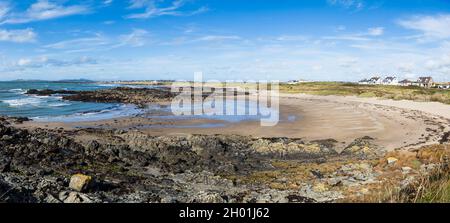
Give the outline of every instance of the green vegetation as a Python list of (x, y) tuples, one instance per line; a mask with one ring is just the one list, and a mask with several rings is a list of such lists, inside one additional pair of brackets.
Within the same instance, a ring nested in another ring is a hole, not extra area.
[(392, 188), (398, 188), (394, 186), (384, 192), (385, 197), (383, 199), (379, 199), (378, 202), (411, 203), (450, 203), (450, 163), (449, 159), (450, 155), (449, 145), (443, 144), (441, 145), (433, 145), (421, 148), (413, 159), (415, 158), (419, 158), (426, 164), (432, 164), (436, 165), (434, 170), (429, 173), (421, 173), (413, 183), (399, 191)]
[(309, 83), (301, 83), (292, 85), (290, 84), (280, 84), (280, 91), (286, 93), (302, 93), (314, 95), (330, 95), (347, 96), (370, 97), (377, 97), (387, 99), (402, 100), (425, 101), (432, 101), (450, 104), (450, 90), (445, 90), (433, 88), (428, 89), (415, 86), (410, 86), (406, 87), (400, 86), (370, 85), (361, 85), (352, 83), (332, 82), (313, 82)]
[(421, 194), (421, 195), (417, 200), (416, 202), (421, 203), (446, 203), (450, 202), (450, 179), (448, 175), (447, 174), (444, 178), (435, 182), (430, 183), (424, 190)]

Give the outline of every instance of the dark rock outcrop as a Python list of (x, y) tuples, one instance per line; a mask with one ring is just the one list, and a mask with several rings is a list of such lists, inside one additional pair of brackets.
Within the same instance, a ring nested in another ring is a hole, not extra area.
[(169, 88), (156, 88), (152, 89), (144, 88), (136, 88), (118, 87), (120, 88), (109, 89), (94, 91), (81, 91), (71, 95), (62, 96), (64, 100), (88, 102), (113, 103), (119, 103), (134, 104), (144, 108), (148, 103), (164, 102), (169, 101), (173, 99), (176, 95), (171, 92)]
[(57, 90), (45, 89), (43, 90), (31, 89), (27, 91), (26, 94), (33, 95), (44, 96), (48, 96), (58, 94), (64, 95), (67, 94), (75, 94), (79, 93), (76, 91), (62, 90)]
[[(92, 129), (83, 129), (63, 132), (55, 130), (33, 129), (21, 129), (10, 125), (10, 118), (2, 118), (0, 122), (0, 202), (88, 203), (97, 202), (309, 202), (331, 200), (338, 198), (332, 192), (329, 197), (306, 188), (303, 192), (298, 191), (268, 189), (266, 184), (248, 184), (238, 181), (239, 176), (249, 176), (256, 172), (272, 171), (274, 167), (271, 161), (282, 160), (294, 160), (306, 163), (316, 163), (331, 159), (339, 159), (340, 155), (332, 148), (336, 141), (328, 140), (307, 143), (299, 139), (277, 138), (255, 138), (243, 136), (224, 135), (152, 136), (136, 131), (123, 131)], [(368, 138), (356, 140), (345, 152), (345, 157), (367, 155), (367, 151), (360, 155), (361, 149), (365, 151), (372, 141)], [(74, 191), (76, 187), (70, 185), (71, 177), (75, 174), (83, 174), (95, 179), (95, 183), (87, 188)], [(79, 138), (76, 136), (88, 136)]]

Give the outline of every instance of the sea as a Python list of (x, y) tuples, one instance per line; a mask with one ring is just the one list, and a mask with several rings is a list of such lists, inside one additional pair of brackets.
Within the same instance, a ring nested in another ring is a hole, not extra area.
[(69, 122), (92, 121), (130, 116), (141, 112), (141, 110), (132, 105), (117, 104), (111, 103), (95, 103), (68, 101), (62, 99), (64, 95), (41, 96), (31, 95), (27, 95), (26, 92), (31, 89), (41, 89), (88, 91), (117, 87), (117, 85), (109, 84), (101, 84), (88, 82), (84, 83), (72, 82), (26, 81), (9, 81), (5, 82), (0, 82), (0, 116), (25, 117), (31, 118), (35, 121), (50, 122)]
[[(144, 110), (132, 105), (127, 104), (105, 103), (93, 103), (62, 100), (64, 95), (39, 96), (25, 94), (28, 90), (33, 89), (44, 90), (42, 89), (61, 90), (88, 91), (106, 89), (120, 86), (135, 87), (139, 86), (126, 85), (104, 84), (89, 82), (61, 82), (39, 81), (9, 81), (7, 82), (0, 82), (0, 116), (21, 117), (26, 117), (38, 122), (84, 122), (106, 120), (110, 119), (140, 115), (147, 118), (170, 119), (208, 119), (219, 120), (232, 123), (240, 122), (244, 121), (257, 120), (264, 116), (258, 115), (205, 115), (177, 116), (173, 115), (170, 108), (157, 105), (150, 106)], [(258, 105), (254, 102), (227, 100), (224, 105), (227, 108), (234, 107), (242, 111), (253, 109), (257, 109)], [(202, 109), (201, 104), (197, 105), (193, 105), (194, 110), (198, 109)], [(273, 110), (270, 114), (277, 114), (278, 111)], [(150, 115), (155, 113), (161, 113), (165, 115)], [(261, 108), (267, 113), (269, 108)]]

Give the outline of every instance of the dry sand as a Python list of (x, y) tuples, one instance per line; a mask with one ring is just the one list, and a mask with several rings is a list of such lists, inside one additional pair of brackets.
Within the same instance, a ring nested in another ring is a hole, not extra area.
[[(436, 144), (445, 132), (450, 131), (450, 106), (438, 103), (403, 101), (382, 100), (370, 98), (344, 97), (338, 96), (315, 96), (300, 94), (282, 94), (280, 100), (280, 108), (281, 112), (280, 123), (274, 127), (261, 127), (259, 121), (251, 121), (236, 123), (228, 123), (223, 121), (202, 119), (188, 120), (172, 120), (152, 118), (133, 117), (94, 122), (80, 123), (40, 123), (32, 122), (22, 125), (23, 127), (58, 128), (73, 129), (79, 127), (130, 129), (137, 129), (152, 135), (206, 134), (226, 134), (249, 135), (257, 137), (280, 137), (301, 138), (305, 140), (334, 139), (340, 142), (343, 148), (357, 138), (368, 136), (375, 138), (376, 143), (388, 150), (403, 148), (414, 148), (428, 144)], [(210, 126), (205, 128), (205, 124)]]

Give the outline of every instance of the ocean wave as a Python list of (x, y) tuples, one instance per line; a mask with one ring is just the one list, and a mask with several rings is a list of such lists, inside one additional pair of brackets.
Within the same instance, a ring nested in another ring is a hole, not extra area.
[(19, 88), (15, 89), (8, 89), (0, 90), (0, 92), (14, 93), (18, 94), (22, 94), (22, 95), (26, 93), (27, 91), (27, 90)]
[(29, 105), (34, 106), (38, 106), (45, 101), (39, 98), (33, 97), (26, 97), (28, 98), (15, 99), (3, 100), (2, 102), (9, 105), (11, 107), (20, 107)]
[(119, 87), (124, 85), (118, 84), (100, 84), (96, 86), (103, 87)]
[(51, 103), (47, 105), (50, 107), (62, 107), (72, 105), (69, 103)]
[(15, 89), (11, 89), (7, 91), (12, 92), (13, 92), (16, 93), (14, 92), (21, 93), (25, 93), (26, 91), (26, 90), (19, 88)]
[(103, 120), (121, 117), (125, 117), (134, 115), (142, 113), (142, 110), (130, 105), (123, 105), (119, 106), (115, 106), (108, 109), (93, 111), (85, 112), (81, 112), (69, 115), (55, 116), (32, 117), (33, 121), (44, 122), (73, 122), (94, 121)]

